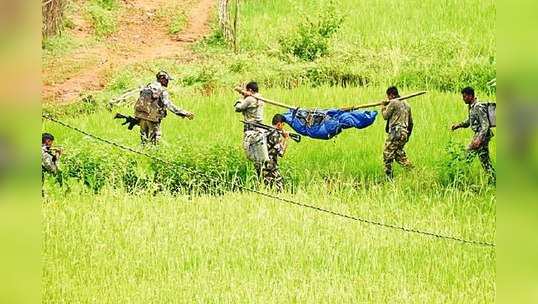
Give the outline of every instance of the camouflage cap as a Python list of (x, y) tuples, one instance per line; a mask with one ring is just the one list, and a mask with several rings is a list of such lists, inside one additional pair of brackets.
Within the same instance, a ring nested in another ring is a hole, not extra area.
[(173, 79), (166, 71), (162, 70), (160, 71), (156, 74), (156, 78), (158, 79), (163, 78), (165, 78), (170, 81), (170, 80), (174, 80)]

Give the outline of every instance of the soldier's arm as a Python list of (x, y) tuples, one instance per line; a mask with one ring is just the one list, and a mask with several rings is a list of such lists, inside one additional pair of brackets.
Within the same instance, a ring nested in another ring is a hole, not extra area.
[(257, 100), (253, 97), (251, 96), (249, 96), (241, 100), (237, 100), (234, 106), (236, 112), (243, 112), (252, 105), (256, 103)]
[(282, 157), (285, 153), (288, 147), (288, 142), (289, 136), (287, 136), (281, 135), (280, 148), (278, 152), (279, 152), (279, 156)]
[(42, 168), (43, 168), (47, 171), (53, 173), (57, 172), (57, 165), (52, 155), (46, 152), (42, 151)]
[(462, 122), (458, 124), (458, 127), (462, 128), (466, 128), (470, 127), (470, 118), (468, 118)]
[(184, 117), (188, 116), (190, 113), (187, 111), (185, 111), (175, 105), (174, 105), (170, 99), (169, 93), (166, 91), (165, 90), (162, 94), (162, 101), (166, 108), (175, 114), (179, 116)]
[(384, 120), (388, 120), (392, 115), (394, 111), (394, 106), (393, 104), (389, 102), (389, 104), (385, 106), (385, 105), (382, 106), (381, 111), (382, 115), (384, 119)]

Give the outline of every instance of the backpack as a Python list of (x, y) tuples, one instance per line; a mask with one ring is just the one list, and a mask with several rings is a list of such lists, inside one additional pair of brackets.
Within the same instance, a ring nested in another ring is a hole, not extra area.
[(490, 122), (490, 127), (496, 127), (496, 103), (492, 102), (485, 102), (487, 103), (482, 103), (486, 108), (487, 109), (489, 124)]
[(163, 88), (158, 87), (150, 84), (140, 90), (140, 94), (138, 99), (135, 104), (134, 109), (136, 118), (142, 119), (154, 122), (160, 122), (162, 118), (166, 117), (166, 110), (162, 101)]

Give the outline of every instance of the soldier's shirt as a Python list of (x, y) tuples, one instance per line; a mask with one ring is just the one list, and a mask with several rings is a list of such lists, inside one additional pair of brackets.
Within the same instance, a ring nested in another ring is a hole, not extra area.
[(42, 159), (42, 169), (50, 173), (56, 173), (58, 170), (58, 157), (50, 148), (45, 145), (42, 145), (41, 153)]
[(161, 82), (156, 81), (152, 83), (148, 86), (153, 90), (151, 91), (161, 92), (161, 99), (164, 109), (170, 110), (173, 113), (179, 116), (185, 116), (187, 112), (178, 107), (174, 104), (173, 103), (170, 98), (170, 95), (166, 87), (162, 86)]
[[(256, 98), (252, 96), (247, 96), (246, 98), (236, 101), (234, 106), (236, 112), (242, 113), (245, 121), (250, 122), (262, 122), (263, 120), (264, 103)], [(259, 93), (254, 95), (257, 97), (260, 97)]]
[(413, 121), (410, 107), (408, 103), (402, 100), (395, 100), (390, 102), (387, 106), (383, 107), (381, 112), (383, 117), (387, 122), (386, 127), (386, 131), (387, 133), (392, 129), (397, 126), (401, 127), (402, 129), (406, 130), (410, 133), (413, 127)]
[(271, 130), (267, 135), (267, 140), (268, 152), (270, 161), (277, 162), (279, 157), (283, 157), (285, 151), (283, 143), (283, 137), (280, 132), (279, 132), (275, 130)]
[(475, 138), (479, 138), (482, 140), (487, 140), (494, 136), (491, 130), (488, 114), (487, 106), (479, 101), (476, 101), (468, 106), (469, 111), (469, 115), (467, 119), (459, 124), (461, 127), (466, 128), (470, 127), (475, 133)]

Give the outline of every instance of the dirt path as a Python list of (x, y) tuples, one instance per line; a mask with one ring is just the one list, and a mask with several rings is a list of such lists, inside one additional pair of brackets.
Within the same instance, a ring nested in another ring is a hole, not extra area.
[[(178, 35), (172, 38), (168, 33), (168, 28), (159, 23), (156, 17), (156, 11), (162, 5), (166, 5), (171, 0), (131, 0), (125, 3), (127, 7), (124, 14), (120, 17), (118, 23), (119, 27), (116, 33), (91, 49), (84, 49), (70, 55), (82, 62), (86, 58), (99, 58), (99, 63), (82, 69), (79, 73), (58, 84), (44, 84), (42, 91), (43, 102), (67, 103), (75, 101), (83, 92), (102, 89), (105, 85), (106, 75), (120, 67), (131, 64), (148, 61), (159, 58), (175, 58), (179, 61), (185, 62), (191, 60), (193, 55), (188, 46), (201, 38), (209, 32), (210, 14), (215, 0), (196, 0), (188, 14), (187, 27)], [(48, 71), (43, 71), (44, 75)]]

